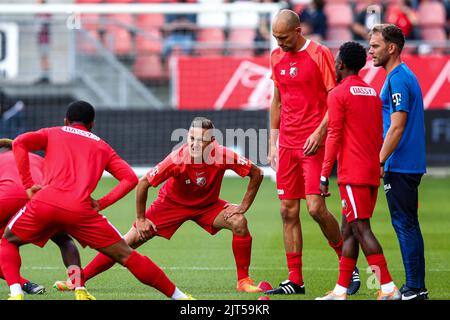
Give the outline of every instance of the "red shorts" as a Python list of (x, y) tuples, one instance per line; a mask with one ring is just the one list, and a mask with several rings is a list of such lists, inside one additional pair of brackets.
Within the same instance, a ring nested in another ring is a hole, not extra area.
[(303, 153), (303, 149), (292, 149), (280, 147), (279, 150), (279, 164), (277, 172), (277, 187), (278, 195), (280, 200), (289, 199), (305, 199), (305, 195), (320, 195), (320, 179), (323, 161), (325, 152), (322, 146), (315, 155), (306, 157)]
[(220, 230), (213, 227), (214, 221), (227, 203), (226, 201), (220, 199), (208, 206), (199, 208), (182, 206), (165, 200), (156, 199), (146, 212), (146, 218), (152, 221), (156, 226), (157, 231), (155, 235), (170, 239), (176, 231), (185, 221), (192, 220), (205, 230), (212, 235), (216, 234)]
[(20, 198), (0, 199), (0, 240), (3, 235), (5, 229), (8, 223), (15, 214), (27, 203), (28, 199), (24, 198), (20, 199)]
[(377, 199), (378, 187), (372, 186), (359, 186), (343, 185), (339, 185), (339, 187), (342, 203), (342, 213), (346, 218), (348, 222), (352, 222), (356, 219), (371, 219), (376, 203)]
[(55, 234), (62, 231), (67, 233), (77, 240), (83, 247), (88, 246), (95, 249), (104, 248), (120, 241), (122, 237), (118, 230), (103, 216), (96, 211), (74, 212), (70, 211), (38, 201), (29, 201), (14, 217), (8, 225), (9, 229), (24, 242), (36, 244), (38, 246), (43, 247), (50, 238)]

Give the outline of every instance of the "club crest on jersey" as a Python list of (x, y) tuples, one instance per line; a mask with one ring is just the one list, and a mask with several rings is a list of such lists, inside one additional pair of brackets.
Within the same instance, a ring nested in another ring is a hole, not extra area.
[(347, 210), (347, 203), (345, 199), (343, 199), (342, 202), (342, 208), (345, 210)]
[(296, 77), (298, 73), (298, 68), (296, 67), (292, 67), (291, 66), (290, 71), (289, 73), (292, 78)]
[(204, 177), (197, 177), (196, 182), (198, 186), (202, 187), (206, 185), (206, 178)]

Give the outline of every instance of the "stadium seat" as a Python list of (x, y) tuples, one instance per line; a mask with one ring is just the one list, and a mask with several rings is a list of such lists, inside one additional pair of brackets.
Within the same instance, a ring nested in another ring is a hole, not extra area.
[(135, 60), (134, 65), (134, 73), (137, 78), (144, 80), (152, 80), (165, 78), (166, 74), (159, 54), (151, 54), (149, 55), (138, 55)]
[(421, 2), (418, 8), (418, 16), (419, 24), (423, 27), (428, 27), (435, 26), (444, 27), (446, 22), (446, 15), (444, 5), (440, 2)]
[(353, 22), (353, 14), (350, 6), (348, 3), (334, 2), (327, 2), (324, 8), (324, 12), (327, 17), (328, 28), (327, 29), (327, 40), (338, 41), (338, 40), (345, 41), (351, 40), (353, 37), (350, 28)]
[(327, 31), (327, 40), (334, 41), (349, 41), (353, 39), (353, 35), (349, 28), (345, 27), (336, 27), (332, 29), (329, 28)]
[(130, 33), (126, 27), (133, 25), (133, 16), (130, 14), (109, 14), (108, 17), (105, 36), (105, 46), (113, 52), (118, 55), (123, 55), (130, 54), (132, 50), (132, 38)]
[(136, 51), (138, 54), (141, 53), (161, 53), (163, 40), (161, 34), (158, 30), (147, 30), (149, 31), (145, 31), (145, 35), (141, 34), (138, 33), (136, 37)]
[(94, 4), (97, 3), (101, 3), (104, 1), (102, 0), (76, 0), (75, 3), (82, 4), (86, 4), (90, 3)]
[[(225, 37), (223, 29), (219, 28), (207, 28), (205, 29), (200, 29), (197, 34), (197, 41), (200, 46), (197, 50), (198, 54), (203, 55), (221, 56), (223, 53), (223, 48), (225, 41)], [(208, 48), (208, 45), (211, 45), (211, 48)]]
[(231, 29), (228, 40), (230, 48), (230, 54), (237, 56), (253, 56), (254, 52), (254, 41), (256, 33), (256, 29), (241, 29), (235, 28), (237, 29)]
[[(423, 40), (428, 41), (440, 41), (444, 42), (446, 39), (445, 24), (446, 26), (446, 14), (444, 6), (441, 2), (433, 1), (422, 1), (418, 8), (418, 16), (419, 24), (421, 28), (421, 36)], [(443, 53), (444, 48), (438, 48), (433, 50), (434, 53)]]
[[(81, 26), (89, 35), (91, 37), (96, 41), (100, 41), (100, 35), (99, 31), (100, 27), (100, 14), (81, 14), (80, 16)], [(80, 51), (84, 53), (91, 54), (95, 53), (96, 51), (95, 47), (82, 38), (79, 39), (78, 47)]]

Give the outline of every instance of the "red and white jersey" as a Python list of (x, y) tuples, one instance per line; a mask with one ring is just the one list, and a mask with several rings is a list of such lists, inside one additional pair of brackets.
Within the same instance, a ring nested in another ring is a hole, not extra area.
[(322, 176), (329, 177), (334, 163), (337, 157), (338, 163), (338, 184), (380, 186), (380, 172), (379, 155), (382, 144), (382, 103), (375, 90), (367, 84), (357, 74), (345, 78), (328, 96), (328, 109), (329, 113), (328, 134), (325, 150), (325, 158), (322, 170)]
[(305, 46), (299, 51), (294, 53), (288, 52), (284, 52), (279, 48), (273, 50), (271, 57), (272, 80), (280, 92), (281, 100), (280, 130), (279, 137), (279, 145), (288, 148), (302, 148), (306, 140), (320, 124), (327, 110), (327, 97), (328, 91), (335, 87), (334, 59), (329, 49), (311, 40), (307, 40)]
[(162, 187), (159, 192), (158, 198), (162, 200), (167, 199), (177, 204), (192, 207), (202, 207), (210, 205), (219, 199), (221, 185), (225, 171), (230, 168), (240, 176), (244, 177), (248, 175), (252, 165), (251, 161), (222, 146), (213, 141), (210, 156), (207, 162), (198, 164), (192, 163), (189, 153), (188, 146), (185, 144), (170, 154), (161, 162), (149, 171), (146, 176), (151, 186), (156, 187), (163, 182), (168, 180)]
[[(0, 154), (0, 198), (5, 199), (15, 198), (28, 199), (18, 171), (17, 164), (12, 151), (8, 151)], [(44, 159), (36, 154), (30, 154), (30, 168), (32, 179), (37, 184), (42, 184), (43, 178), (43, 165)]]
[(13, 149), (18, 165), (20, 175), (24, 186), (28, 188), (37, 183), (30, 174), (28, 151), (39, 150), (45, 150), (43, 188), (34, 196), (33, 200), (40, 201), (72, 211), (92, 210), (91, 199), (91, 194), (95, 189), (105, 169), (121, 182), (107, 195), (99, 200), (100, 208), (104, 209), (128, 193), (137, 183), (137, 178), (129, 165), (117, 155), (115, 151), (105, 142), (82, 126), (74, 125), (69, 126), (45, 128), (37, 131), (23, 134), (14, 140)]

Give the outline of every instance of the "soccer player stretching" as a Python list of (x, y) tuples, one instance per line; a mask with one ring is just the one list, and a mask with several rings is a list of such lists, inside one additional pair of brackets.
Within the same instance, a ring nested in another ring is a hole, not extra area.
[[(253, 202), (263, 178), (263, 172), (247, 159), (220, 145), (214, 140), (214, 125), (209, 119), (198, 117), (193, 120), (188, 133), (187, 142), (167, 156), (163, 161), (149, 171), (139, 182), (136, 193), (137, 218), (135, 224), (125, 236), (127, 243), (134, 248), (138, 247), (154, 236), (159, 236), (170, 239), (176, 231), (185, 221), (192, 220), (212, 235), (223, 229), (231, 230), (233, 234), (232, 247), (237, 269), (237, 291), (244, 292), (262, 292), (249, 276), (252, 239), (248, 229), (245, 214)], [(231, 169), (242, 177), (250, 176), (247, 190), (241, 203), (237, 205), (219, 199), (220, 189), (224, 174), (227, 169)], [(103, 254), (99, 254), (84, 270), (86, 280), (91, 278), (113, 266), (115, 262)], [(156, 187), (167, 180), (160, 190), (157, 198), (146, 211), (147, 194), (150, 187)], [(67, 281), (59, 281), (56, 285), (62, 290), (70, 290), (71, 284)]]
[[(323, 142), (325, 138), (328, 119), (327, 110), (327, 94), (335, 85), (334, 60), (329, 49), (324, 46), (305, 38), (302, 34), (298, 14), (289, 10), (282, 10), (274, 19), (272, 31), (279, 47), (273, 51), (271, 57), (272, 77), (275, 87), (270, 113), (270, 147), (268, 159), (272, 168), (277, 172), (277, 186), (281, 207), (280, 211), (283, 223), (284, 242), (289, 273), (289, 279), (281, 283), (279, 287), (267, 292), (271, 294), (305, 294), (302, 272), (302, 233), (300, 219), (300, 199), (306, 199), (307, 211), (319, 225), (329, 244), (340, 258), (342, 249), (342, 238), (337, 220), (328, 210), (320, 191), (320, 175), (324, 155)], [(348, 294), (355, 294), (359, 288), (360, 282), (356, 267), (355, 272)]]
[[(2, 270), (11, 291), (10, 300), (23, 300), (19, 271), (21, 263), (19, 246), (30, 243), (43, 247), (50, 237), (61, 231), (66, 232), (79, 241), (82, 246), (89, 246), (107, 255), (124, 266), (142, 283), (152, 286), (173, 299), (183, 299), (190, 298), (177, 289), (160, 268), (149, 259), (141, 255), (128, 246), (119, 233), (107, 219), (98, 213), (120, 199), (135, 187), (139, 181), (129, 165), (117, 155), (109, 145), (91, 132), (94, 122), (95, 110), (88, 102), (78, 101), (70, 104), (66, 113), (65, 126), (46, 128), (33, 132), (22, 134), (14, 140), (13, 149), (23, 184), (31, 200), (18, 212), (8, 225), (1, 242), (1, 250)], [(45, 150), (43, 187), (36, 185), (30, 172), (29, 152), (34, 150)], [(91, 195), (100, 180), (104, 169), (120, 181), (112, 191), (99, 200), (92, 199)], [(76, 282), (75, 295), (77, 300), (95, 300), (84, 287), (84, 276), (78, 264), (79, 276)]]
[[(14, 156), (12, 152), (12, 140), (8, 139), (0, 139), (0, 232), (0, 236), (3, 235), (5, 228), (12, 217), (26, 204), (29, 199), (21, 181)], [(52, 237), (52, 239), (60, 248), (64, 262), (67, 268), (73, 265), (79, 264), (80, 259), (78, 250), (73, 241), (67, 234), (61, 233)], [(36, 154), (30, 154), (30, 170), (34, 181), (40, 185), (42, 181), (42, 172), (44, 159)], [(21, 277), (20, 282), (23, 291), (29, 294), (41, 294), (45, 292), (45, 288), (28, 280)], [(5, 279), (1, 270), (1, 258), (0, 260), (0, 278)]]
[(345, 300), (347, 296), (347, 291), (358, 256), (358, 251), (360, 245), (369, 264), (381, 284), (381, 289), (378, 294), (378, 300), (400, 300), (400, 292), (392, 281), (382, 249), (371, 230), (370, 221), (376, 203), (378, 188), (380, 183), (379, 174), (379, 154), (382, 143), (382, 110), (381, 101), (374, 89), (369, 86), (358, 76), (358, 72), (363, 68), (366, 62), (366, 53), (364, 48), (356, 42), (347, 42), (340, 47), (336, 60), (336, 78), (339, 85), (328, 95), (328, 110), (329, 114), (328, 135), (325, 151), (325, 158), (322, 169), (322, 175), (320, 180), (322, 193), (326, 196), (330, 195), (328, 191), (328, 180), (337, 157), (338, 161), (338, 182), (342, 203), (342, 230), (344, 242), (339, 267), (339, 278), (334, 290), (318, 300)]

